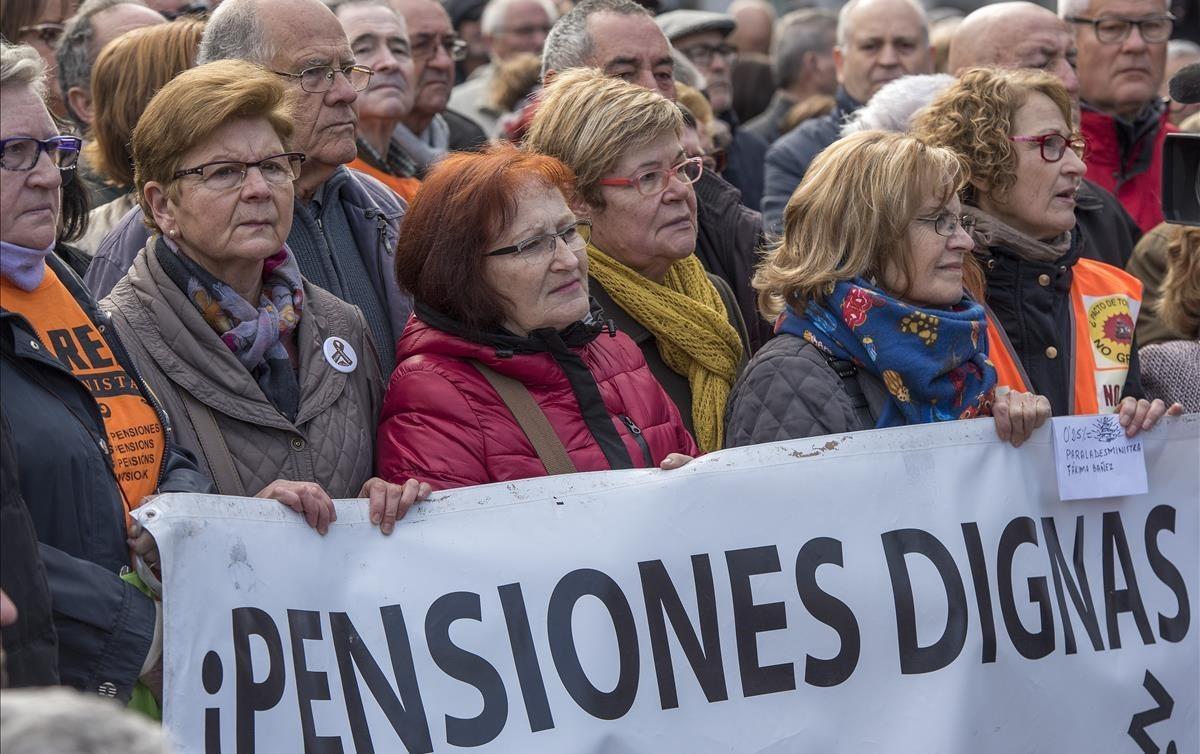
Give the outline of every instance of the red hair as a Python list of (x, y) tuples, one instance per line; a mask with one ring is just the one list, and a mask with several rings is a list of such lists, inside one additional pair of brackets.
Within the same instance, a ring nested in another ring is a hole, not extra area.
[(413, 200), (403, 223), (396, 255), (395, 271), (398, 283), (412, 295), (415, 301), (438, 311), (477, 331), (486, 332), (498, 328), (505, 316), (505, 300), (487, 281), (484, 274), (485, 254), (493, 248), (503, 229), (514, 220), (517, 210), (517, 194), (530, 183), (559, 189), (566, 198), (573, 192), (574, 175), (567, 166), (555, 158), (521, 150), (507, 143), (496, 143), (480, 153), (451, 153), (430, 170)]

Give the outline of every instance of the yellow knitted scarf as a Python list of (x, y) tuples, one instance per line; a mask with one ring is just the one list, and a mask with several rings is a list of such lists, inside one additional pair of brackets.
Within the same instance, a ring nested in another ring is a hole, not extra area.
[(705, 452), (721, 449), (723, 443), (725, 406), (743, 354), (743, 346), (738, 333), (729, 323), (724, 303), (695, 255), (673, 263), (662, 284), (652, 281), (593, 246), (588, 245), (589, 273), (599, 282), (616, 304), (655, 336), (660, 355), (672, 370), (688, 379), (692, 395), (692, 419), (698, 445)]

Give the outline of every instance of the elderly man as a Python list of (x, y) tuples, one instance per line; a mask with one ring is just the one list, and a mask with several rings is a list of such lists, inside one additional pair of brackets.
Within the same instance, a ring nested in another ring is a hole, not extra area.
[(837, 89), (837, 73), (833, 58), (837, 18), (836, 12), (822, 9), (805, 9), (790, 13), (780, 19), (773, 60), (778, 88), (766, 110), (744, 126), (744, 130), (755, 134), (770, 144), (779, 139), (789, 112), (795, 105), (813, 96), (834, 96)]
[(472, 119), (490, 136), (497, 135), (499, 118), (505, 114), (491, 103), (491, 90), (497, 65), (521, 54), (541, 55), (543, 45), (553, 23), (557, 18), (557, 12), (550, 0), (491, 0), (484, 9), (481, 19), (483, 40), (490, 50), (490, 63), (474, 70), (467, 80), (453, 89), (449, 103), (451, 109)]
[(691, 10), (676, 10), (657, 16), (656, 21), (674, 47), (693, 63), (706, 80), (708, 96), (714, 112), (729, 128), (730, 140), (726, 149), (728, 162), (722, 176), (741, 191), (743, 203), (751, 207), (757, 207), (762, 198), (762, 167), (767, 147), (763, 139), (741, 130), (733, 106), (732, 68), (738, 51), (726, 40), (735, 27), (734, 18), (725, 14)]
[(884, 84), (905, 75), (933, 73), (934, 54), (929, 42), (928, 23), (922, 6), (915, 0), (850, 0), (839, 12), (834, 59), (838, 77), (837, 105), (831, 113), (805, 122), (773, 144), (766, 157), (764, 196), (762, 206), (766, 227), (773, 232), (781, 231), (783, 209), (813, 159), (838, 138), (838, 130), (843, 119), (867, 101)]
[[(948, 69), (956, 75), (975, 66), (994, 66), (1006, 68), (1035, 68), (1044, 70), (1059, 78), (1072, 98), (1078, 120), (1079, 81), (1074, 64), (1076, 49), (1070, 28), (1052, 12), (1031, 2), (1018, 1), (1000, 3), (983, 7), (967, 16), (957, 28), (950, 44)], [(1076, 195), (1076, 216), (1083, 239), (1082, 255), (1123, 268), (1129, 260), (1141, 232), (1113, 195), (1091, 181), (1084, 180)]]
[(1173, 25), (1167, 0), (1060, 0), (1059, 13), (1073, 27), (1078, 56), (1082, 116), (1081, 129), (1088, 145), (1085, 155), (1087, 177), (1115, 194), (1144, 232), (1149, 230), (1163, 220), (1161, 201), (1162, 145), (1167, 133), (1176, 130), (1169, 123), (1169, 109), (1158, 93), (1164, 76), (1167, 46)]
[[(385, 375), (394, 365), (394, 345), (411, 311), (411, 298), (398, 288), (391, 269), (405, 204), (377, 180), (344, 167), (356, 157), (356, 85), (364, 89), (369, 77), (354, 68), (357, 62), (336, 16), (319, 0), (225, 0), (210, 18), (200, 45), (200, 63), (235, 58), (259, 64), (278, 74), (294, 93), (294, 130), (289, 148), (307, 155), (301, 175), (295, 182), (294, 220), (287, 241), (306, 279), (363, 310)], [(139, 208), (125, 216), (98, 248), (86, 281), (98, 298), (104, 297), (125, 273), (148, 237)]]
[(68, 115), (84, 133), (90, 128), (93, 116), (90, 85), (92, 67), (104, 46), (126, 31), (167, 21), (161, 14), (147, 7), (138, 0), (86, 0), (66, 23), (56, 54), (59, 84)]
[(455, 33), (448, 14), (438, 0), (391, 0), (392, 7), (404, 18), (410, 39), (415, 95), (412, 107), (395, 130), (394, 136), (417, 162), (422, 171), (436, 159), (450, 151), (474, 149), (486, 142), (486, 134), (472, 120), (447, 108), (455, 76), (454, 63), (466, 55), (466, 45)]
[(742, 53), (755, 53), (767, 55), (771, 52), (776, 20), (776, 12), (774, 6), (766, 0), (733, 0), (726, 11), (735, 21), (736, 27), (728, 40)]

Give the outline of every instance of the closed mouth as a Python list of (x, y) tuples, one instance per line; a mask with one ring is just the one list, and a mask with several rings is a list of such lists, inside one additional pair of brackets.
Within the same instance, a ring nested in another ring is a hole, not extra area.
[(551, 290), (551, 293), (555, 294), (560, 293), (567, 292), (581, 284), (579, 279), (573, 279)]

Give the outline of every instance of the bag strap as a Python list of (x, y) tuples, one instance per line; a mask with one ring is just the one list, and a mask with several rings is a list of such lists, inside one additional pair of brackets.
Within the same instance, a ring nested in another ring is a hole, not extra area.
[(830, 367), (838, 376), (851, 402), (856, 415), (864, 428), (870, 429), (875, 427), (877, 421), (870, 409), (870, 403), (859, 381), (857, 367), (850, 361), (836, 358), (818, 349)]
[(246, 492), (235, 467), (232, 455), (217, 425), (215, 417), (211, 409), (199, 401), (185, 389), (179, 389), (177, 392), (192, 425), (219, 494), (227, 495), (246, 496)]
[(575, 473), (577, 470), (560, 439), (554, 431), (547, 417), (534, 400), (527, 388), (519, 381), (498, 373), (479, 361), (471, 360), (471, 364), (481, 373), (502, 399), (533, 446), (548, 475)]

